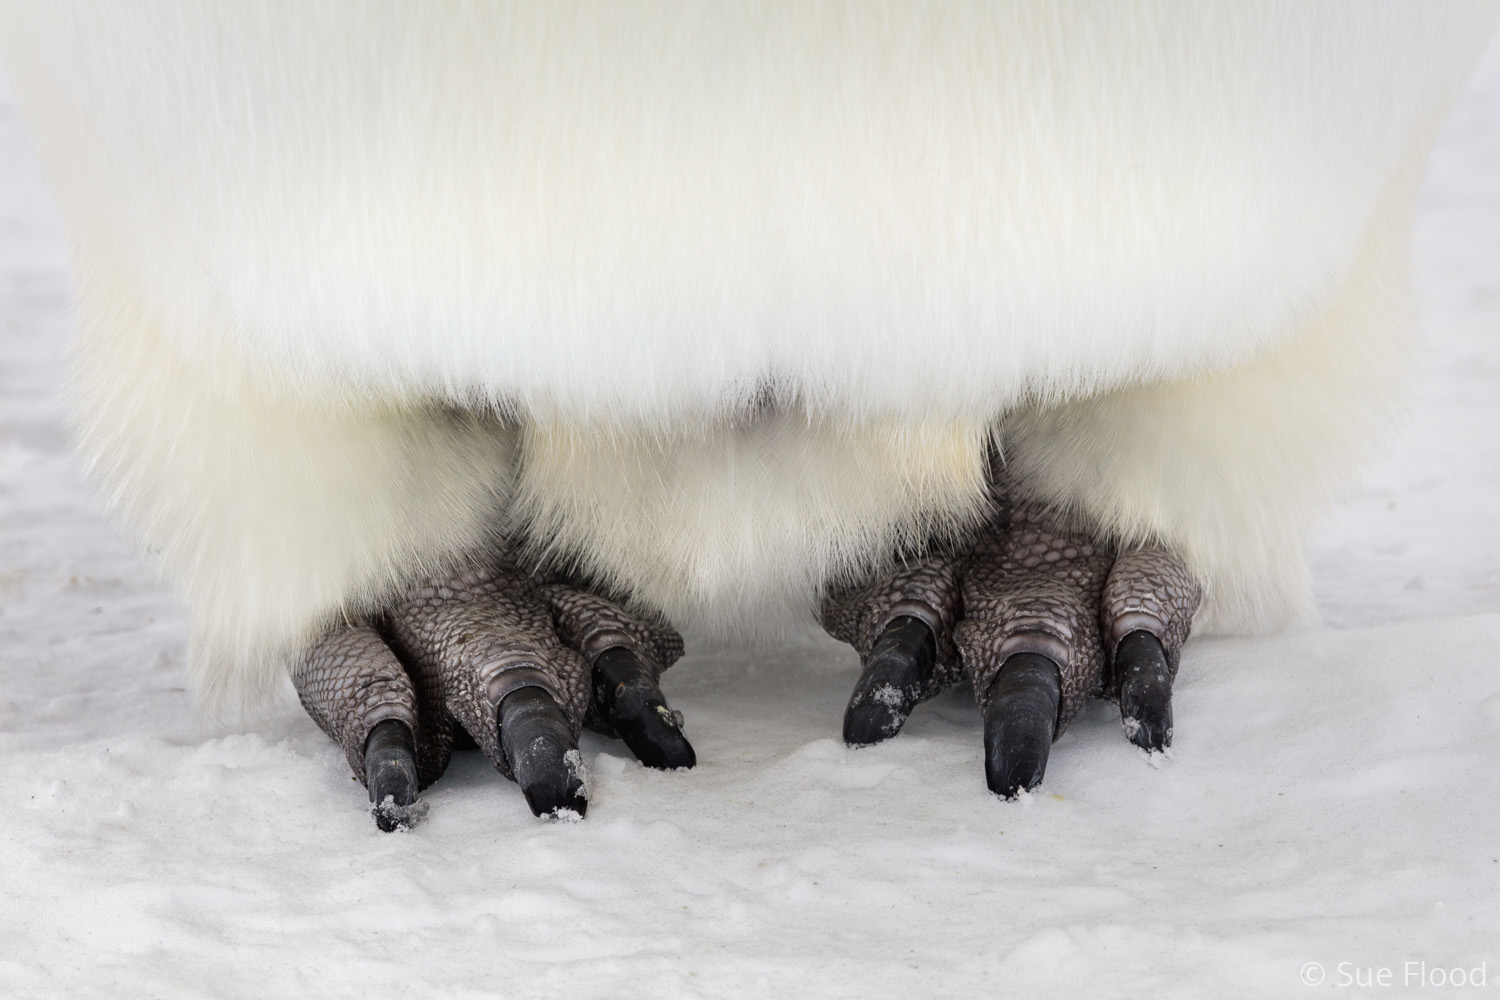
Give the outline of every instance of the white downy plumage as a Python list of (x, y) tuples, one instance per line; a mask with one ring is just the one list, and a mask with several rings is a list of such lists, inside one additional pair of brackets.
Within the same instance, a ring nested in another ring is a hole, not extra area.
[(736, 6), (666, 3), (465, 6), (324, 4), (4, 4), (0, 48), (65, 212), (79, 289), (74, 412), (84, 448), (117, 511), (195, 610), (194, 676), (210, 700), (250, 701), (277, 685), (284, 660), (339, 617), (379, 604), (414, 576), (519, 527), (538, 545), (573, 555), (682, 623), (726, 630), (807, 614), (826, 580), (875, 564), (903, 540), (965, 525), (979, 508), (988, 442), (998, 439), (1022, 489), (1084, 513), (1110, 535), (1159, 538), (1182, 553), (1209, 588), (1200, 628), (1265, 628), (1296, 612), (1307, 592), (1299, 544), (1312, 519), (1355, 471), (1400, 395), (1409, 347), (1406, 259), (1412, 206), (1430, 138), (1500, 18), (1497, 3), (1360, 3)]

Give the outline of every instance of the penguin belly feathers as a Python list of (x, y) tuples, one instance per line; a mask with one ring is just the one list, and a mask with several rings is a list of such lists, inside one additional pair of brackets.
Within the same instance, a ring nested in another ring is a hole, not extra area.
[(1021, 496), (1070, 511), (1121, 542), (1155, 540), (1176, 550), (1206, 589), (1199, 629), (1271, 628), (1307, 606), (1303, 535), (1353, 475), (1401, 399), (1411, 346), (1408, 262), (1412, 213), (1430, 141), (1500, 20), (1499, 3), (988, 4), (487, 4), (181, 4), (0, 3), (0, 53), (60, 201), (75, 265), (74, 419), (83, 453), (113, 510), (193, 608), (193, 677), (211, 701), (250, 704), (282, 683), (286, 664), (335, 622), (379, 607), (417, 578), (507, 538), (580, 567), (680, 623), (729, 633), (807, 618), (825, 590), (932, 538), (960, 534), (984, 515), (992, 453)]

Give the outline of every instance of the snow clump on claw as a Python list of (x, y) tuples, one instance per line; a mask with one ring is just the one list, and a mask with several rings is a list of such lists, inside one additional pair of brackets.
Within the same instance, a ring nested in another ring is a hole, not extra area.
[(393, 795), (386, 795), (382, 802), (373, 807), (371, 811), (381, 829), (388, 832), (398, 830), (409, 831), (426, 818), (428, 811), (428, 803), (420, 799), (406, 806), (397, 804)]
[[(582, 786), (580, 794), (583, 799), (587, 800), (591, 799), (591, 775), (581, 752), (577, 749), (570, 749), (564, 755), (564, 762), (568, 769), (570, 777), (576, 779)], [(558, 810), (559, 813), (566, 811), (571, 812), (571, 810)]]

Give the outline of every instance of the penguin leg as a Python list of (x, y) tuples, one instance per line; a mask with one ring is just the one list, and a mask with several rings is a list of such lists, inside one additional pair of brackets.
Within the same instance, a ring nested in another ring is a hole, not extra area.
[(466, 566), (456, 573), (422, 583), (386, 611), (381, 628), (355, 627), (325, 639), (293, 672), (300, 698), (321, 727), (343, 747), (355, 774), (370, 790), (378, 826), (386, 830), (409, 825), (421, 815), (415, 794), (442, 774), (460, 731), (467, 734), (500, 771), (517, 782), (536, 816), (583, 817), (587, 807), (587, 784), (576, 736), (585, 722), (623, 739), (646, 765), (691, 768), (696, 758), (681, 730), (681, 716), (670, 710), (656, 683), (662, 670), (682, 654), (681, 638), (662, 621), (628, 612), (600, 595), (499, 564)]

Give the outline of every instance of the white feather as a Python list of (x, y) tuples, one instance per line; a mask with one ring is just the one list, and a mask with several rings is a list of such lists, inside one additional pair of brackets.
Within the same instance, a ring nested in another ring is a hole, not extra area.
[(386, 3), (0, 3), (0, 47), (65, 211), (80, 293), (76, 408), (83, 446), (116, 509), (195, 608), (194, 672), (212, 695), (249, 697), (276, 682), (279, 661), (344, 611), (371, 608), (412, 577), (521, 525), (535, 547), (566, 553), (673, 614), (715, 627), (804, 615), (827, 580), (875, 565), (906, 541), (971, 523), (982, 495), (986, 444), (997, 434), (1024, 490), (1084, 512), (1106, 533), (1157, 537), (1183, 551), (1210, 587), (1206, 624), (1265, 628), (1305, 601), (1300, 537), (1354, 471), (1401, 392), (1408, 215), (1428, 142), (1500, 18), (1495, 0), (1410, 3), (712, 3)]

